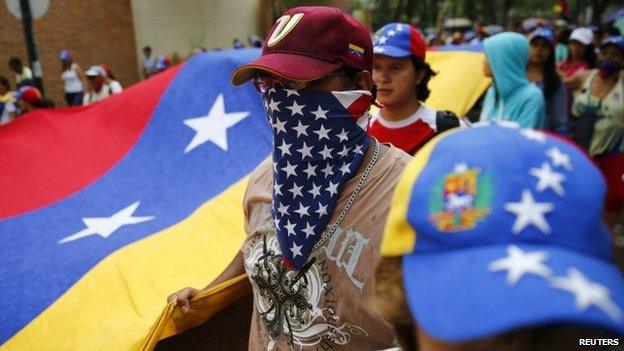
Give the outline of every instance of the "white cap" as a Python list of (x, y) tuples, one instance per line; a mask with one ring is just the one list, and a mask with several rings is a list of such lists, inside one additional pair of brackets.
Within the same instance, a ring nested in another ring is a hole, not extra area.
[(584, 45), (588, 45), (592, 43), (593, 41), (593, 33), (591, 29), (582, 27), (574, 30), (572, 32), (570, 36), (569, 41), (575, 40), (583, 44)]
[(106, 73), (104, 69), (99, 65), (95, 65), (93, 66), (92, 66), (85, 72), (86, 76), (99, 76), (106, 77)]

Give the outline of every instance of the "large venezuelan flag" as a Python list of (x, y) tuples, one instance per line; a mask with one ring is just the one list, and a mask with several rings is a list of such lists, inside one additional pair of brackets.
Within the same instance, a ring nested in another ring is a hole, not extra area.
[[(39, 110), (0, 128), (0, 275), (0, 350), (120, 350), (151, 349), (158, 340), (199, 324), (249, 290), (242, 276), (202, 294), (195, 303), (201, 313), (180, 316), (170, 304), (163, 312), (166, 296), (184, 286), (203, 287), (221, 273), (236, 253), (244, 237), (242, 203), (248, 173), (270, 153), (271, 139), (259, 96), (250, 84), (241, 88), (231, 87), (229, 77), (234, 68), (258, 56), (260, 51), (248, 49), (197, 55), (184, 64), (157, 75), (95, 105), (71, 109)], [(450, 109), (459, 114), (465, 113), (490, 83), (479, 74), (482, 53), (429, 53), (428, 60), (440, 74), (430, 83), (433, 91), (427, 103), (434, 107)]]

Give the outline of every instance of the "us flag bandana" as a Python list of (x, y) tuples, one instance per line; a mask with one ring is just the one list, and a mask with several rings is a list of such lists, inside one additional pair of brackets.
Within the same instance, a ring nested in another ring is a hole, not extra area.
[(272, 213), (284, 263), (287, 268), (299, 270), (307, 261), (316, 243), (322, 235), (334, 210), (343, 184), (355, 175), (368, 149), (370, 140), (365, 133), (369, 118), (368, 112), (372, 97), (369, 91), (306, 92), (277, 88), (273, 88), (262, 95), (274, 136), (273, 165), (273, 196)]

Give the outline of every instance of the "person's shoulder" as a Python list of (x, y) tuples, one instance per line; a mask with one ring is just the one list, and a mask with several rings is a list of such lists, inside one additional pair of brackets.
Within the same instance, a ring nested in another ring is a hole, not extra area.
[(273, 163), (271, 157), (266, 157), (250, 174), (249, 181), (247, 186), (248, 192), (253, 191), (259, 188), (266, 188), (267, 186), (271, 186), (272, 182), (273, 172)]
[(380, 160), (382, 165), (389, 168), (393, 168), (398, 170), (402, 170), (410, 161), (413, 157), (411, 155), (389, 143), (380, 143)]

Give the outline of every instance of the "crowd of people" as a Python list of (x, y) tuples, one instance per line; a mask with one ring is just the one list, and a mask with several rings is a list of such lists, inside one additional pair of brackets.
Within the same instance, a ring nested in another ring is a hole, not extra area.
[[(615, 32), (603, 39), (594, 53), (585, 27), (571, 32), (567, 52), (557, 66), (555, 55), (558, 42), (550, 28), (536, 28), (526, 35), (507, 32), (484, 38), (484, 75), (492, 78), (477, 122), (426, 106), (429, 80), (436, 74), (426, 61), (426, 39), (417, 28), (405, 23), (388, 23), (372, 36), (360, 22), (338, 9), (325, 7), (297, 7), (286, 12), (269, 31), (260, 58), (235, 70), (231, 79), (235, 86), (252, 80), (262, 98), (273, 137), (274, 152), (251, 174), (243, 203), (247, 237), (230, 265), (203, 289), (184, 288), (167, 297), (185, 314), (194, 308), (192, 301), (200, 292), (245, 273), (253, 287), (254, 303), (248, 349), (359, 350), (567, 350), (582, 345), (616, 345), (624, 334), (624, 279), (613, 259), (613, 238), (604, 222), (612, 219), (610, 209), (622, 210), (624, 179), (624, 111), (622, 73), (624, 66), (624, 39)], [(381, 107), (369, 120), (367, 112), (372, 103)], [(599, 58), (589, 63), (587, 49)]]
[[(59, 53), (60, 67), (60, 78), (63, 88), (63, 97), (66, 106), (75, 106), (88, 105), (106, 98), (111, 95), (124, 91), (122, 85), (116, 80), (113, 72), (107, 64), (93, 65), (85, 71), (76, 63), (68, 50), (64, 50)], [(10, 68), (14, 73), (14, 84), (15, 90), (11, 89), (12, 85), (8, 78), (0, 76), (0, 125), (7, 124), (18, 116), (39, 108), (53, 108), (56, 104), (50, 99), (45, 97), (36, 86), (32, 71), (29, 67), (25, 66), (19, 58), (13, 56), (8, 63)]]

